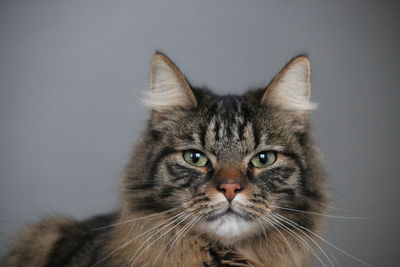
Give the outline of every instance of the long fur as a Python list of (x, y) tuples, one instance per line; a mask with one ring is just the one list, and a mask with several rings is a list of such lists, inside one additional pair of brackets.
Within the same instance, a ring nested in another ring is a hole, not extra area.
[[(310, 263), (310, 252), (317, 242), (313, 237), (300, 230), (315, 231), (322, 228), (321, 216), (311, 215), (324, 212), (328, 199), (324, 183), (324, 174), (313, 142), (307, 114), (316, 106), (309, 101), (310, 89), (310, 62), (304, 57), (295, 58), (278, 74), (268, 87), (250, 91), (240, 96), (218, 96), (207, 90), (191, 87), (177, 67), (164, 55), (156, 54), (152, 63), (151, 88), (144, 103), (153, 111), (146, 128), (135, 147), (131, 160), (126, 169), (122, 184), (120, 207), (116, 215), (104, 216), (81, 222), (62, 218), (48, 219), (22, 233), (16, 240), (11, 252), (2, 261), (1, 266), (167, 266), (242, 266), (275, 267), (305, 266)], [(194, 150), (209, 158), (206, 166), (195, 166), (186, 160), (183, 154)], [(276, 154), (276, 160), (269, 166), (258, 168), (251, 161), (265, 151)], [(235, 196), (228, 200), (225, 183), (236, 183)], [(300, 212), (291, 212), (294, 208)]]

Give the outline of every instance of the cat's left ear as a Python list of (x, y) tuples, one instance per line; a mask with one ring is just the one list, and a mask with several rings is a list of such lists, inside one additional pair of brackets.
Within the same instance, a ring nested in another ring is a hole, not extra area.
[(273, 80), (267, 88), (261, 100), (261, 104), (266, 105), (273, 105), (296, 114), (303, 115), (316, 108), (316, 104), (310, 102), (310, 77), (311, 67), (309, 59), (303, 56), (295, 58), (288, 63)]
[(174, 63), (166, 56), (160, 53), (156, 53), (153, 57), (151, 65), (151, 77), (150, 81), (151, 85), (151, 89), (147, 93), (146, 97), (144, 100), (144, 104), (151, 108), (153, 111), (161, 113), (177, 109), (184, 109), (189, 110), (197, 107), (197, 101), (189, 84), (182, 73)]

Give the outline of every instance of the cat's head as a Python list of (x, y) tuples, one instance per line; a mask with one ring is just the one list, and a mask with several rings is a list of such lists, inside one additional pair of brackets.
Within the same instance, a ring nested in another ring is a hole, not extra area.
[(225, 244), (229, 244), (262, 232), (275, 231), (278, 221), (284, 220), (278, 216), (283, 216), (304, 227), (313, 228), (316, 223), (315, 217), (307, 213), (289, 211), (293, 209), (309, 212), (320, 212), (326, 199), (323, 187), (323, 177), (310, 135), (308, 117), (310, 111), (316, 106), (309, 101), (310, 91), (310, 61), (305, 57), (298, 57), (289, 62), (266, 88), (250, 91), (242, 95), (219, 96), (205, 89), (193, 88), (174, 64), (165, 55), (158, 53), (153, 58), (151, 72), (151, 87), (144, 101), (151, 110), (151, 116), (146, 130), (135, 151), (132, 161), (129, 165), (124, 183), (125, 188), (135, 190), (125, 192), (134, 209), (156, 212), (172, 210), (171, 217), (181, 213), (181, 219), (185, 218), (182, 226), (191, 222), (194, 229), (210, 238)]

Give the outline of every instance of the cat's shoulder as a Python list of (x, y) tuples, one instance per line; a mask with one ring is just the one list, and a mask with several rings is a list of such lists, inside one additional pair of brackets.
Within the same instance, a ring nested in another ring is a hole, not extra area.
[(1, 266), (44, 266), (48, 260), (49, 257), (58, 240), (63, 236), (65, 231), (74, 228), (77, 222), (73, 219), (65, 216), (53, 216), (42, 219), (40, 222), (25, 227), (15, 238), (11, 249), (8, 254), (1, 263)]
[[(100, 242), (106, 230), (101, 228), (112, 223), (115, 217), (114, 214), (97, 216), (84, 221), (79, 221), (70, 217), (62, 216), (53, 216), (45, 218), (35, 224), (30, 225), (26, 227), (17, 235), (9, 252), (0, 264), (1, 267), (16, 266), (57, 266), (57, 263), (61, 263), (76, 257), (94, 258), (93, 251), (102, 245)], [(87, 255), (79, 255), (84, 251)]]

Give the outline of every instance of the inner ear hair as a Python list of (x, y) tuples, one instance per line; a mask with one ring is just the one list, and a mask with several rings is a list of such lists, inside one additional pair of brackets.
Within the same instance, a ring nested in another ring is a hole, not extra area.
[(302, 114), (307, 114), (309, 110), (313, 110), (318, 106), (310, 101), (310, 81), (311, 67), (309, 59), (304, 56), (300, 56), (291, 60), (275, 77), (266, 89), (261, 101), (261, 105), (274, 105), (291, 112)]
[(197, 101), (188, 82), (182, 73), (178, 68), (168, 57), (161, 53), (156, 53), (153, 57), (151, 65), (151, 73), (150, 82), (151, 86), (142, 102), (154, 111), (163, 113), (170, 110), (179, 109), (192, 109), (197, 107)]

